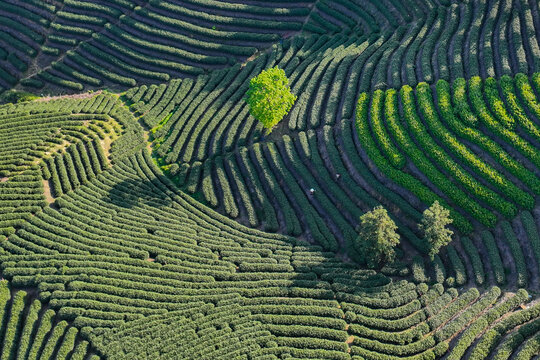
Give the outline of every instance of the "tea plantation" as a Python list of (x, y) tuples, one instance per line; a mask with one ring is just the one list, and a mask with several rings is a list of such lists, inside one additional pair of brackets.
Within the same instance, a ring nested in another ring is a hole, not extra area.
[[(416, 360), (538, 359), (540, 355), (540, 188), (540, 2), (532, 0), (2, 0), (0, 4), (0, 360), (257, 359)], [(270, 130), (254, 117), (246, 96), (256, 76), (276, 67), (283, 70), (295, 102), (286, 116)], [(382, 206), (400, 235), (394, 261), (372, 266), (362, 235), (365, 216)], [(451, 241), (434, 255), (421, 223), (435, 201), (449, 212)]]

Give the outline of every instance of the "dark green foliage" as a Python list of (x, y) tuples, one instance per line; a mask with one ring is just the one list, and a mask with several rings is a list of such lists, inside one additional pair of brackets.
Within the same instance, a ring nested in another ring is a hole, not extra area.
[(418, 283), (424, 283), (429, 282), (429, 278), (426, 276), (426, 272), (425, 265), (423, 259), (419, 256), (415, 256), (413, 259), (411, 267), (414, 281)]
[(489, 259), (495, 280), (499, 284), (504, 284), (505, 280), (505, 274), (502, 262), (498, 248), (492, 234), (488, 231), (482, 232), (482, 237), (485, 247), (487, 248)]
[(439, 251), (441, 247), (448, 245), (451, 241), (451, 237), (453, 233), (447, 226), (452, 223), (452, 219), (449, 217), (450, 212), (439, 204), (436, 200), (432, 205), (423, 212), (421, 223), (419, 225), (419, 229), (424, 233), (424, 238), (430, 245), (430, 249), (429, 254), (432, 260)]
[[(467, 281), (467, 276), (464, 264), (463, 263), (457, 252), (453, 246), (447, 247), (447, 251), (453, 271), (455, 275), (455, 284), (459, 286), (464, 285)], [(451, 285), (453, 284), (448, 284)]]
[(476, 283), (479, 285), (483, 285), (485, 281), (485, 276), (482, 259), (481, 259), (477, 248), (470, 238), (465, 237), (460, 240), (472, 264), (473, 269)]
[(519, 242), (515, 235), (513, 230), (511, 226), (508, 222), (504, 221), (501, 224), (507, 244), (510, 247), (516, 268), (517, 276), (517, 285), (520, 287), (527, 287), (528, 277), (527, 269), (524, 256)]
[(395, 254), (394, 247), (399, 244), (400, 238), (396, 231), (397, 227), (388, 214), (386, 210), (381, 206), (379, 206), (361, 216), (358, 228), (358, 236), (356, 244), (358, 251), (366, 256), (366, 261), (369, 267), (377, 267), (384, 263), (393, 262), (395, 258)]
[(10, 90), (2, 93), (0, 97), (0, 101), (3, 102), (10, 103), (15, 103), (29, 101), (36, 99), (38, 96), (29, 92), (20, 91), (14, 90)]

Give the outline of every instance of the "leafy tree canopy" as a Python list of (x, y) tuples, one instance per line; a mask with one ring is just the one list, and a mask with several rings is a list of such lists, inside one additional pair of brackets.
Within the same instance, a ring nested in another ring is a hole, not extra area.
[(290, 111), (297, 97), (291, 91), (288, 85), (289, 81), (283, 69), (276, 67), (264, 70), (258, 75), (250, 80), (250, 86), (246, 95), (246, 100), (250, 107), (250, 112), (256, 119), (260, 121), (267, 130), (267, 134), (271, 132), (273, 127)]
[(432, 205), (423, 212), (421, 222), (419, 225), (420, 230), (424, 232), (424, 237), (430, 245), (429, 256), (433, 259), (434, 255), (438, 253), (441, 247), (448, 245), (452, 241), (451, 237), (453, 232), (446, 227), (454, 221), (450, 217), (449, 210), (440, 205), (436, 200)]
[(400, 240), (399, 234), (396, 233), (397, 226), (382, 206), (377, 206), (371, 211), (364, 214), (360, 217), (359, 233), (357, 243), (359, 250), (365, 257), (367, 265), (372, 268), (376, 268), (383, 263), (395, 261), (395, 252), (394, 247), (398, 245)]

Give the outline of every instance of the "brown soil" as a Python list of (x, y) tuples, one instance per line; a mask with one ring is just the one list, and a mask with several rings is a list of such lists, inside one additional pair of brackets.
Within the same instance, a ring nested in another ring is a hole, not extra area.
[(153, 262), (156, 260), (153, 258), (149, 258), (151, 257), (148, 258), (144, 261)]
[(245, 60), (245, 62), (240, 66), (243, 67), (249, 62), (252, 61), (260, 55), (260, 51), (257, 51), (257, 52)]
[(297, 32), (293, 31), (289, 31), (291, 32), (287, 32), (282, 35), (282, 38), (285, 39), (286, 39), (295, 35), (296, 35)]
[(10, 179), (8, 177), (0, 177), (0, 183), (6, 182)]
[(44, 194), (45, 197), (47, 202), (50, 204), (54, 202), (54, 199), (51, 192), (49, 180), (43, 180)]
[(46, 151), (42, 157), (38, 158), (35, 159), (34, 164), (39, 164), (41, 160), (48, 156), (49, 156), (56, 152), (65, 148), (70, 145), (70, 143), (64, 140), (63, 140), (61, 144), (57, 144)]
[(153, 150), (153, 142), (149, 140), (149, 131), (144, 131), (143, 133), (143, 137), (146, 144), (146, 148), (147, 148), (150, 154), (152, 154)]
[(67, 98), (76, 99), (80, 99), (89, 98), (98, 95), (102, 92), (101, 90), (90, 93), (73, 94), (69, 95), (51, 96), (49, 96), (42, 97), (34, 101), (49, 101), (59, 99)]
[(354, 336), (352, 335), (348, 337), (346, 341), (346, 344), (352, 344), (354, 340)]
[(112, 141), (112, 138), (108, 136), (103, 140), (100, 141), (100, 143), (106, 156), (107, 162), (110, 166), (110, 153)]

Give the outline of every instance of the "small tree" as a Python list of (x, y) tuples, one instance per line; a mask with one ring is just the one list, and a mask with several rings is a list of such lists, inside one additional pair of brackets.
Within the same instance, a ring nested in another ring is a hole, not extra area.
[(246, 95), (246, 100), (250, 107), (250, 113), (259, 121), (260, 121), (267, 130), (267, 135), (271, 132), (273, 127), (290, 111), (296, 99), (296, 95), (292, 94), (288, 85), (289, 81), (283, 69), (276, 66), (267, 70), (263, 70), (259, 75), (251, 79), (249, 88)]
[(446, 227), (454, 221), (450, 218), (450, 212), (438, 203), (436, 200), (432, 205), (423, 212), (421, 222), (419, 225), (420, 230), (424, 232), (424, 239), (430, 244), (429, 256), (433, 261), (434, 255), (438, 253), (441, 247), (448, 245), (451, 241), (452, 231)]
[(357, 240), (357, 244), (360, 251), (365, 257), (368, 267), (375, 268), (379, 266), (383, 263), (395, 261), (395, 252), (394, 247), (399, 244), (400, 238), (396, 232), (397, 226), (389, 216), (386, 210), (381, 206), (376, 206), (373, 210), (362, 215), (360, 218), (359, 232)]

